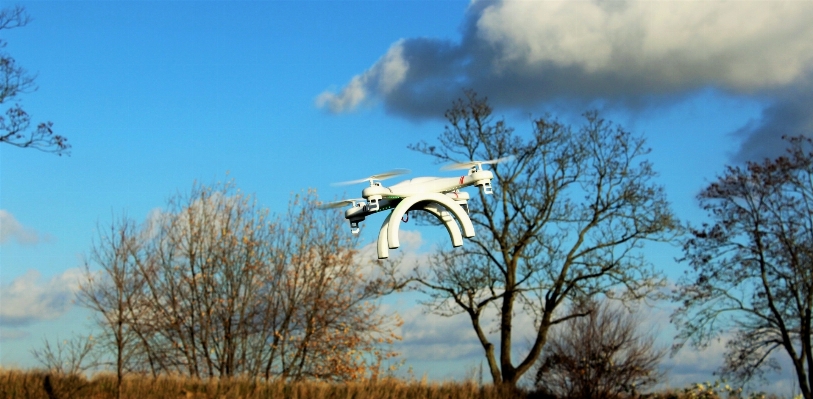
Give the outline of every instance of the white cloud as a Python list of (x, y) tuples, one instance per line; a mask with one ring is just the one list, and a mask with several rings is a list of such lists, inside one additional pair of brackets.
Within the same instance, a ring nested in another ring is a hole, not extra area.
[(404, 322), (400, 332), (404, 340), (396, 347), (408, 361), (423, 361), (477, 358), (484, 356), (482, 347), (475, 334), (469, 318), (464, 315), (446, 317), (424, 312), (423, 306), (416, 306), (405, 311), (401, 316)]
[(375, 63), (373, 67), (362, 74), (354, 76), (348, 84), (338, 93), (326, 91), (319, 95), (316, 100), (317, 107), (325, 108), (334, 113), (340, 113), (350, 111), (354, 109), (370, 97), (370, 91), (385, 95), (393, 91), (404, 81), (409, 66), (403, 56), (403, 42), (399, 41), (393, 44), (385, 55)]
[(498, 64), (543, 70), (549, 65), (561, 68), (575, 67), (587, 74), (607, 74), (631, 78), (644, 75), (646, 79), (682, 87), (717, 83), (734, 90), (754, 90), (786, 85), (810, 73), (813, 61), (813, 3), (794, 1), (567, 1), (513, 2), (491, 4), (482, 12), (477, 23), (479, 37), (499, 50), (494, 61)]
[(5, 210), (0, 210), (0, 244), (4, 244), (11, 241), (15, 241), (20, 244), (27, 245), (33, 245), (48, 240), (49, 238), (40, 234), (36, 231), (23, 225), (9, 212)]
[(653, 95), (666, 95), (713, 87), (740, 94), (785, 87), (810, 75), (813, 68), (813, 1), (592, 1), (473, 1), (468, 9), (461, 42), (418, 38), (400, 39), (368, 70), (356, 76), (339, 92), (325, 91), (315, 100), (318, 106), (334, 112), (347, 112), (372, 99), (380, 99), (393, 111), (413, 116), (439, 116), (460, 93), (460, 88), (473, 88), (496, 101), (509, 105), (529, 105), (557, 98), (591, 100), (597, 98), (628, 100)]
[(37, 321), (57, 318), (69, 310), (73, 304), (80, 277), (82, 272), (78, 269), (70, 269), (44, 282), (42, 282), (40, 273), (34, 270), (30, 270), (23, 275), (15, 279), (9, 285), (4, 285), (0, 291), (0, 322), (5, 326), (24, 326)]
[[(316, 105), (333, 113), (351, 112), (363, 104), (382, 102), (387, 111), (413, 118), (440, 118), (466, 88), (488, 97), (491, 106), (526, 110), (552, 103), (589, 107), (597, 100), (602, 104), (633, 109), (661, 105), (686, 98), (685, 94), (710, 89), (732, 96), (752, 96), (768, 105), (762, 123), (754, 123), (739, 130), (745, 141), (735, 160), (756, 159), (781, 153), (784, 146), (779, 137), (813, 124), (813, 116), (795, 98), (809, 99), (813, 88), (813, 2), (785, 0), (755, 1), (692, 0), (676, 1), (558, 1), (518, 1), (472, 0), (461, 25), (462, 39), (403, 38), (394, 43), (385, 55), (365, 71), (357, 75), (338, 91), (328, 90), (317, 96)], [(788, 114), (790, 118), (776, 119), (771, 116)]]

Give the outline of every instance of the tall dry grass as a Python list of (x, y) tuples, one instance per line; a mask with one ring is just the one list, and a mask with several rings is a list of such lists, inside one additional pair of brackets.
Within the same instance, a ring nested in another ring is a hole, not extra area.
[[(471, 382), (453, 382), (433, 383), (388, 379), (375, 382), (356, 382), (334, 383), (311, 381), (295, 383), (269, 382), (248, 379), (210, 380), (199, 380), (182, 377), (163, 376), (156, 379), (149, 377), (130, 375), (123, 382), (121, 399), (313, 399), (486, 399), (525, 398), (525, 394), (518, 391), (508, 391), (492, 386), (481, 387)], [(0, 370), (0, 399), (71, 399), (75, 398), (116, 399), (115, 375), (99, 374), (87, 379), (83, 377), (52, 374), (42, 371)]]
[[(242, 378), (201, 380), (177, 376), (163, 376), (156, 379), (146, 376), (128, 375), (123, 382), (121, 399), (507, 399), (555, 399), (521, 391), (503, 389), (489, 385), (481, 387), (473, 382), (456, 382), (430, 383), (423, 381), (407, 381), (395, 379), (387, 379), (375, 382), (355, 382), (333, 383), (314, 381), (294, 383), (272, 382)], [(0, 399), (116, 399), (116, 379), (114, 374), (98, 374), (88, 379), (80, 376), (69, 376), (34, 370), (26, 371), (0, 368)], [(672, 390), (633, 396), (628, 398), (653, 399), (780, 399), (776, 396), (759, 393), (746, 394), (741, 390), (729, 389), (728, 385), (707, 383), (694, 385), (678, 390)]]

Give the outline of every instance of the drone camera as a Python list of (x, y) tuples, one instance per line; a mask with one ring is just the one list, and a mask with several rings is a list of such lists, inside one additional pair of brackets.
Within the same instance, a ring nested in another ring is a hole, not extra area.
[(357, 221), (351, 221), (350, 224), (351, 229), (351, 233), (354, 235), (358, 235), (360, 233), (360, 229), (359, 222)]

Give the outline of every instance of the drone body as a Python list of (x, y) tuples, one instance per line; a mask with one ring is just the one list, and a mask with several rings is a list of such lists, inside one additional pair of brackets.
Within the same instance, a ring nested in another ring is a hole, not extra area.
[(392, 209), (391, 213), (386, 218), (381, 228), (378, 239), (378, 257), (383, 260), (389, 256), (389, 249), (399, 248), (398, 231), (402, 218), (408, 211), (417, 210), (426, 211), (440, 220), (445, 226), (455, 247), (463, 245), (462, 237), (474, 237), (474, 229), (468, 214), (469, 193), (459, 191), (463, 187), (478, 186), (484, 194), (492, 194), (491, 181), (494, 177), (492, 171), (482, 170), (482, 165), (505, 161), (505, 158), (491, 161), (479, 161), (452, 165), (443, 169), (469, 169), (468, 175), (456, 177), (419, 177), (403, 181), (388, 187), (382, 185), (380, 181), (396, 175), (408, 173), (407, 169), (396, 170), (363, 179), (340, 184), (353, 184), (367, 181), (370, 185), (362, 190), (362, 198), (340, 201), (324, 206), (329, 208), (346, 205), (352, 205), (345, 212), (345, 218), (349, 220), (352, 234), (358, 234), (360, 230), (359, 223), (371, 214)]

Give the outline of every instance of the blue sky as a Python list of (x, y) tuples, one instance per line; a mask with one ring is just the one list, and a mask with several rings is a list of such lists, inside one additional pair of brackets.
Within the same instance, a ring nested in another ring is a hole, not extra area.
[[(22, 95), (21, 105), (38, 121), (47, 120), (74, 146), (69, 157), (0, 145), (0, 205), (3, 227), (0, 257), (1, 314), (7, 319), (0, 327), (0, 365), (33, 367), (28, 351), (43, 341), (86, 330), (87, 315), (75, 307), (58, 305), (70, 293), (82, 255), (89, 250), (97, 227), (124, 213), (139, 220), (175, 193), (188, 191), (195, 180), (206, 183), (232, 178), (241, 190), (255, 194), (260, 205), (282, 212), (290, 194), (314, 186), (326, 200), (356, 194), (349, 188), (329, 185), (396, 168), (410, 168), (415, 176), (440, 174), (430, 160), (405, 148), (411, 143), (434, 140), (443, 128), (442, 114), (465, 87), (490, 97), (496, 111), (520, 131), (528, 131), (531, 116), (550, 112), (573, 122), (585, 110), (598, 107), (605, 116), (646, 137), (652, 149), (651, 158), (679, 218), (690, 221), (703, 220), (693, 197), (728, 164), (778, 154), (781, 134), (810, 134), (813, 124), (808, 111), (813, 103), (813, 2), (611, 2), (365, 1), (165, 2), (22, 2), (34, 20), (24, 28), (0, 31), (8, 53), (37, 76), (38, 91)], [(422, 315), (410, 297), (388, 303), (406, 316), (404, 351), (415, 370), (435, 378), (461, 377), (468, 367), (479, 365), (481, 351), (466, 334), (452, 343), (443, 328), (467, 328), (464, 322)], [(685, 367), (689, 357), (673, 359), (670, 380), (676, 385), (702, 377), (719, 363), (719, 350), (700, 368)], [(673, 279), (683, 271), (674, 248), (650, 248), (649, 257)], [(413, 231), (420, 248), (430, 248), (438, 235), (426, 228)], [(439, 361), (437, 347), (454, 348), (458, 354)], [(12, 305), (25, 307), (30, 317), (10, 316)]]

